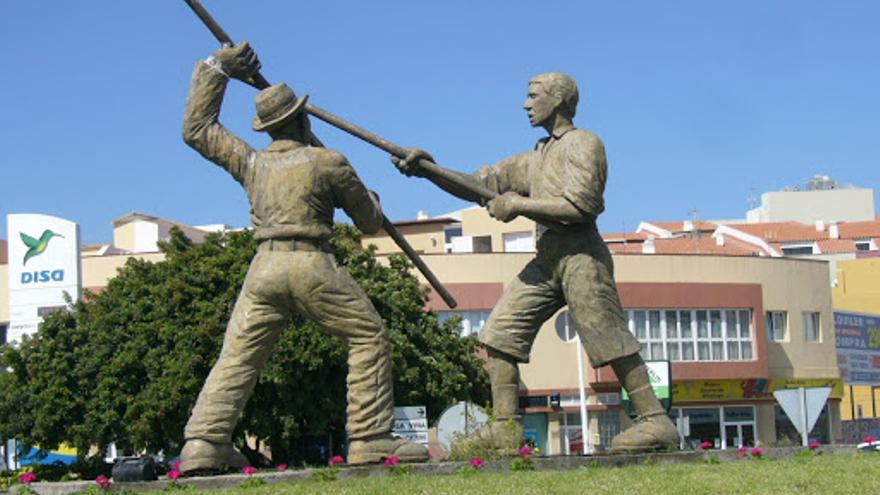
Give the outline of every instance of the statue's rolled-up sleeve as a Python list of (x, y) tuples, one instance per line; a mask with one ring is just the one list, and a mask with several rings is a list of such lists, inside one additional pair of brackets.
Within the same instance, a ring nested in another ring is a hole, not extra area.
[(595, 217), (604, 211), (604, 202), (603, 197), (607, 174), (607, 163), (603, 144), (598, 138), (592, 135), (579, 137), (567, 143), (563, 156), (567, 163), (564, 168), (566, 177), (564, 181), (562, 196), (582, 211)]
[(482, 167), (473, 173), (473, 177), (485, 187), (500, 195), (508, 191), (512, 191), (524, 196), (528, 196), (530, 191), (529, 182), (529, 165), (532, 151), (511, 156), (495, 164)]
[(256, 152), (248, 143), (236, 136), (219, 123), (219, 115), (228, 78), (216, 68), (203, 61), (198, 61), (194, 70), (187, 99), (183, 125), (183, 137), (185, 142), (207, 159), (227, 170), (237, 181), (247, 188), (251, 180)]

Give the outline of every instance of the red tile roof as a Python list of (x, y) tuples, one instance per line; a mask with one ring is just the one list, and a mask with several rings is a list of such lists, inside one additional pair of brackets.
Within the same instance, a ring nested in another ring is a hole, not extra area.
[(855, 245), (852, 239), (826, 239), (817, 241), (818, 247), (821, 254), (851, 253), (856, 251)]
[(876, 220), (872, 221), (839, 223), (838, 226), (839, 233), (841, 238), (853, 239), (868, 238), (873, 238), (880, 237), (880, 220)]
[(627, 244), (621, 243), (608, 243), (608, 247), (611, 252), (616, 254), (629, 253), (642, 253), (643, 245), (640, 243), (631, 243)]
[[(654, 239), (654, 254), (675, 254), (749, 256), (769, 255), (757, 246), (726, 236), (724, 245), (718, 245), (714, 237), (687, 237), (667, 239)], [(608, 247), (612, 253), (620, 254), (627, 253), (644, 253), (645, 243), (632, 243), (628, 244), (616, 243), (609, 243)]]

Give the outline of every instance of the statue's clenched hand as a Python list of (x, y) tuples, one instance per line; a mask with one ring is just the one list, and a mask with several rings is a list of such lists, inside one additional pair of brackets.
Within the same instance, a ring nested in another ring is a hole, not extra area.
[(225, 46), (214, 53), (213, 58), (223, 72), (231, 78), (237, 79), (246, 82), (252, 81), (252, 77), (260, 70), (261, 64), (256, 54), (247, 41), (237, 43), (235, 46)]
[(524, 197), (514, 192), (509, 191), (498, 197), (489, 201), (486, 206), (490, 216), (504, 222), (508, 222), (520, 215), (522, 202), (526, 199)]
[(416, 176), (423, 177), (425, 173), (418, 163), (420, 159), (425, 159), (432, 162), (434, 161), (433, 157), (426, 151), (416, 148), (409, 148), (407, 151), (407, 155), (402, 159), (392, 155), (391, 157), (391, 161), (399, 171), (407, 176)]

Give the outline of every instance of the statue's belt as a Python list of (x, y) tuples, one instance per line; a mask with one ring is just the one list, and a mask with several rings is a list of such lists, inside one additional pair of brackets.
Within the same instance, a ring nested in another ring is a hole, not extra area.
[(296, 251), (319, 252), (329, 252), (330, 248), (329, 241), (322, 239), (298, 238), (280, 238), (276, 239), (268, 239), (261, 242), (258, 249), (262, 250), (280, 252), (292, 252)]

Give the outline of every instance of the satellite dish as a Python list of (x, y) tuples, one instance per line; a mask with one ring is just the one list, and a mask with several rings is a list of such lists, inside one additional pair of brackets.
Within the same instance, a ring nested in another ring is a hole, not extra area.
[(468, 402), (462, 401), (446, 409), (441, 415), (437, 424), (437, 430), (438, 440), (448, 454), (452, 443), (477, 431), (488, 422), (488, 416), (480, 407)]

